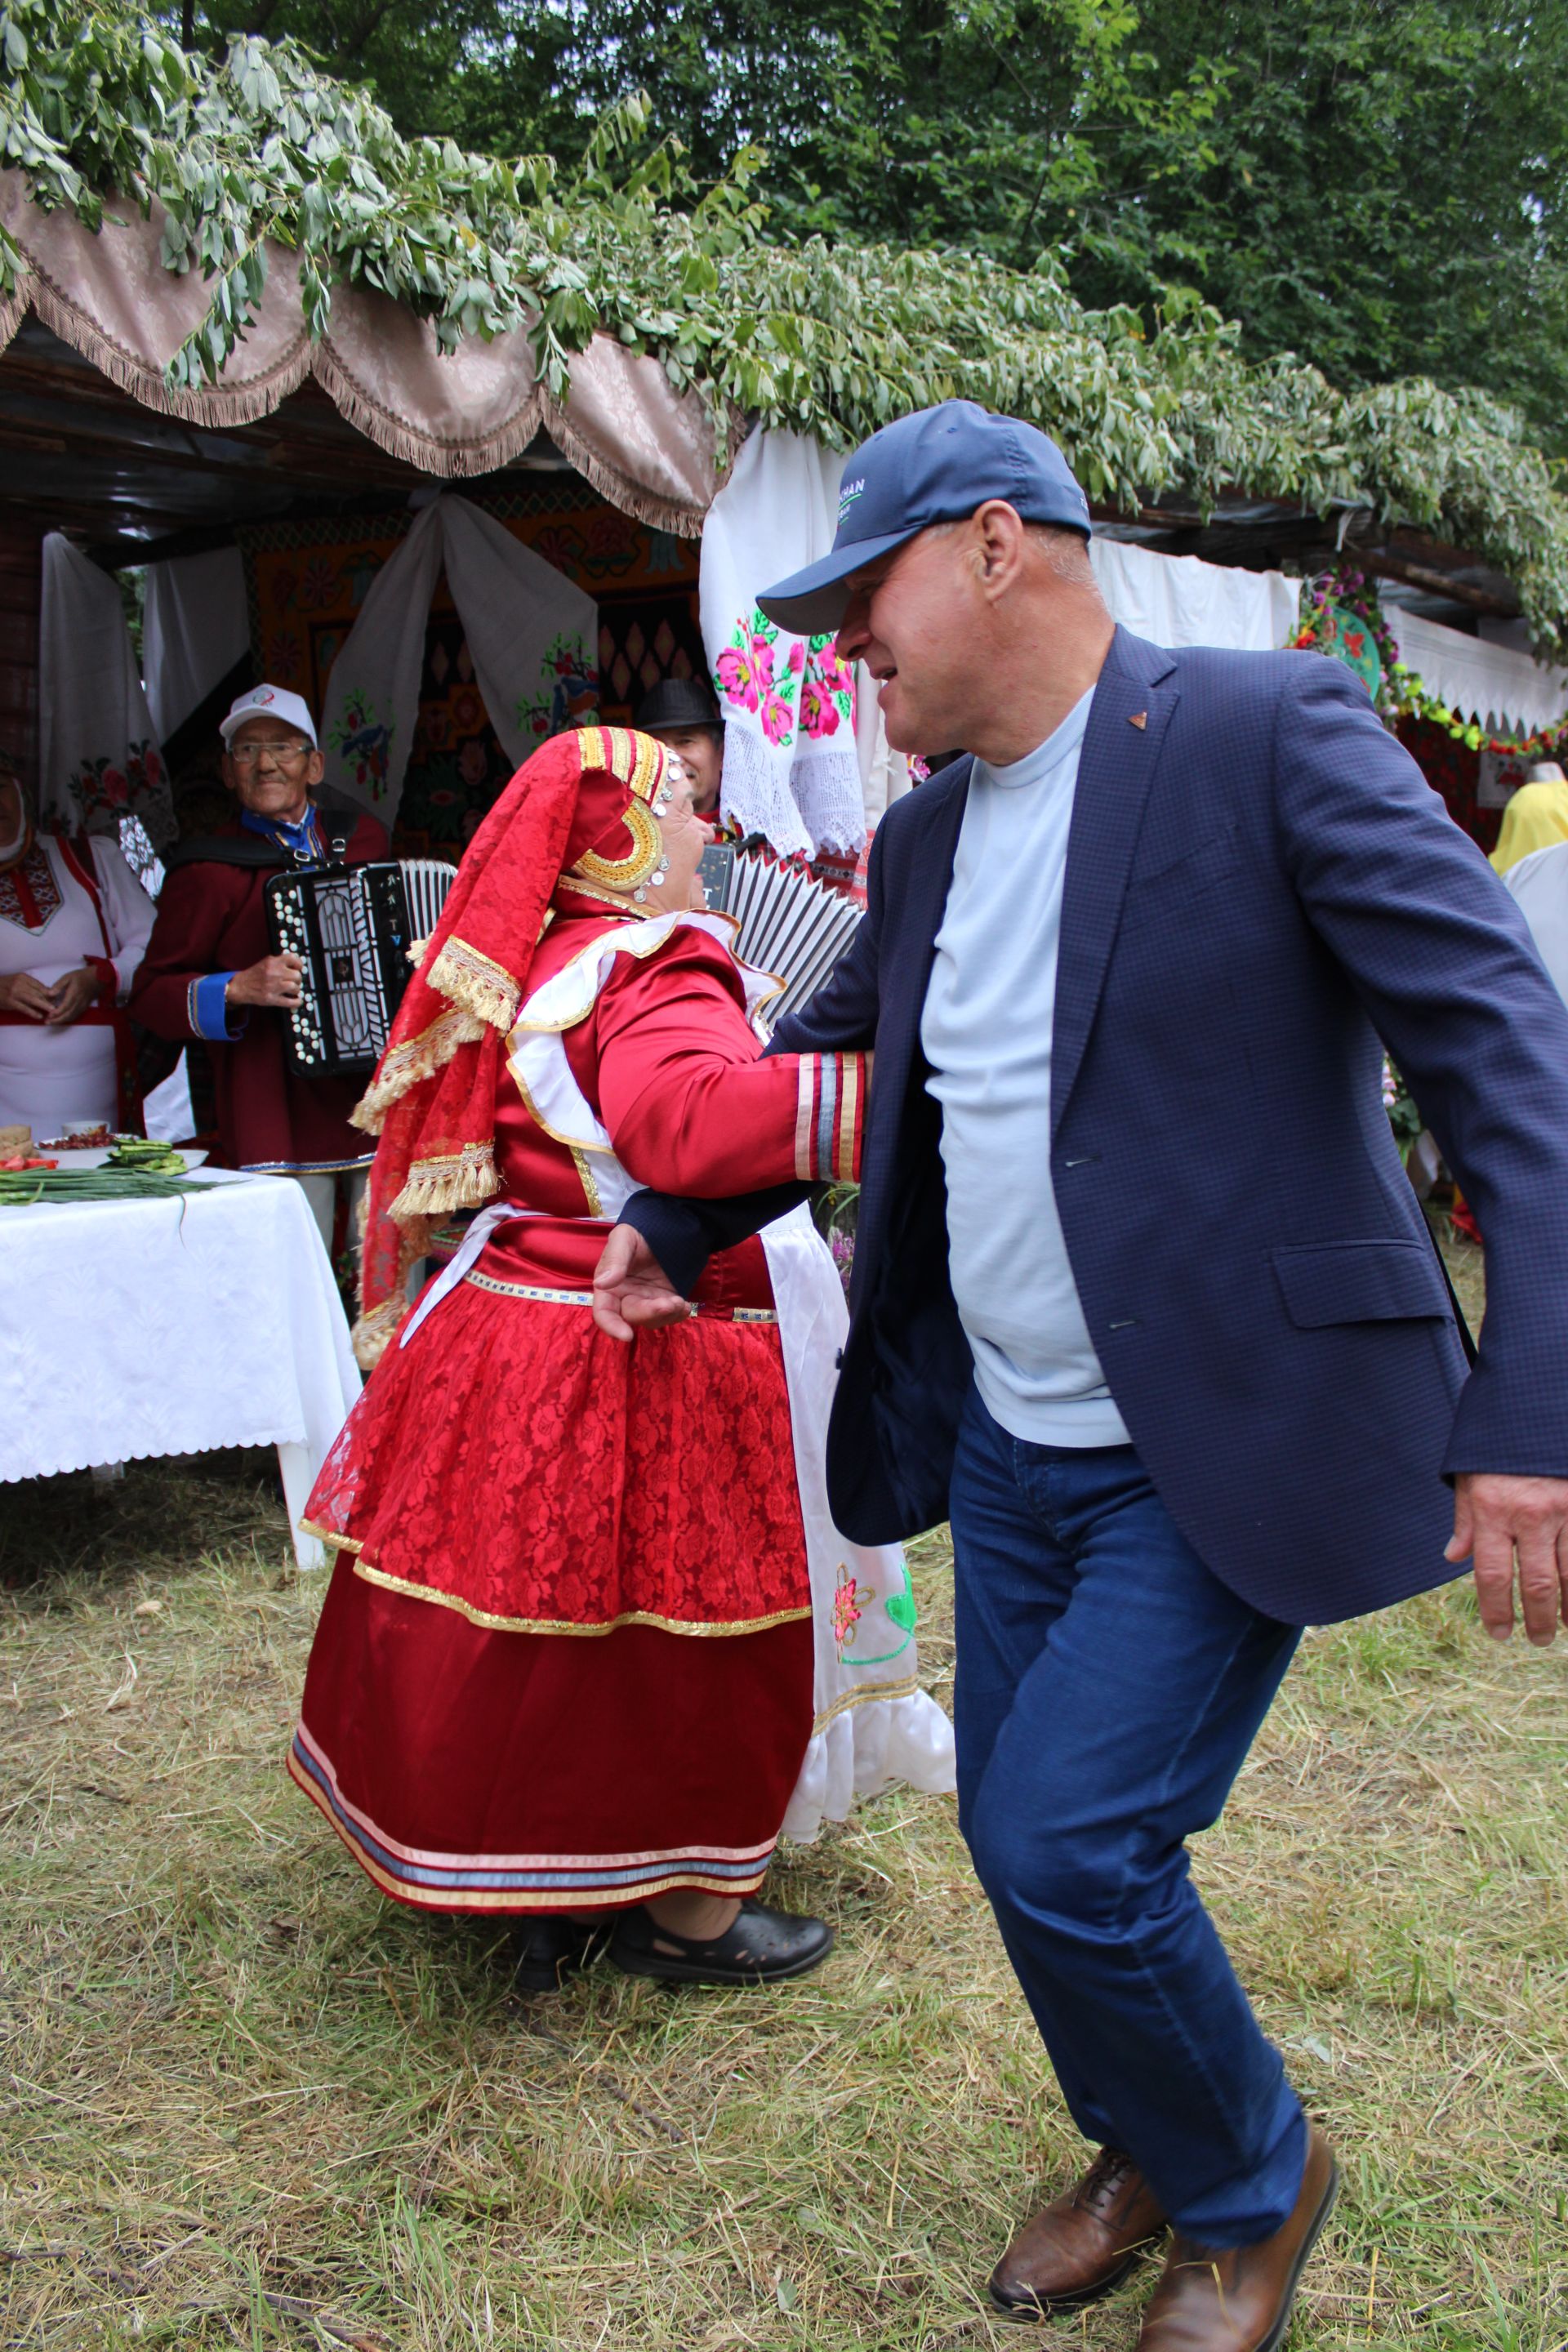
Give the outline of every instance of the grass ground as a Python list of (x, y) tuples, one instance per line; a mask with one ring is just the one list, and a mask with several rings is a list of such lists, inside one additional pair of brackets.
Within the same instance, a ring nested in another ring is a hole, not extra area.
[[(976, 2287), (1016, 2222), (1074, 2166), (1076, 2149), (957, 1841), (951, 1802), (887, 1797), (778, 1873), (774, 1895), (837, 1922), (839, 1951), (821, 1976), (767, 1996), (672, 1992), (601, 1969), (560, 1997), (520, 1999), (510, 1991), (500, 1937), (414, 1918), (377, 1896), (282, 1774), (320, 1586), (295, 1578), (264, 1455), (133, 1466), (118, 1487), (64, 1478), (12, 1498), (0, 1559), (0, 2344), (69, 2352), (136, 2345), (447, 2347), (809, 2347), (921, 2352), (1031, 2341), (986, 2312)], [(1344, 2154), (1347, 2190), (1302, 2302), (1292, 2345), (1431, 2352), (1557, 2352), (1568, 2340), (1568, 1659), (1488, 1644), (1459, 1587), (1309, 1640), (1219, 1830), (1201, 1841), (1196, 1869), (1266, 2021)], [(951, 1673), (946, 1547), (918, 1547), (927, 1675), (940, 1691)], [(1097, 2311), (1044, 2330), (1047, 2343), (1097, 2352), (1131, 2346), (1142, 2279)]]

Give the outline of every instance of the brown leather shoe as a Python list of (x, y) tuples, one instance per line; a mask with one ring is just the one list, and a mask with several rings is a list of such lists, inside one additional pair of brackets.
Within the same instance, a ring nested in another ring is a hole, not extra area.
[(998, 2263), (988, 2283), (994, 2305), (1012, 2315), (1032, 2319), (1074, 2308), (1108, 2292), (1125, 2275), (1142, 2249), (1167, 2227), (1164, 2212), (1130, 2157), (1107, 2147), (1075, 2187), (1052, 2202), (1025, 2226)]
[(1145, 2313), (1137, 2352), (1274, 2352), (1285, 2338), (1301, 2271), (1332, 2210), (1339, 2188), (1339, 2170), (1328, 2142), (1315, 2126), (1309, 2127), (1309, 2149), (1301, 2189), (1292, 2214), (1279, 2231), (1254, 2246), (1219, 2250), (1204, 2248), (1178, 2233), (1173, 2242), (1164, 2270)]

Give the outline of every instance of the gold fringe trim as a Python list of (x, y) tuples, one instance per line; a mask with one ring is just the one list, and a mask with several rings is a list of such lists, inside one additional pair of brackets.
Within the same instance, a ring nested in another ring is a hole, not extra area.
[(567, 1621), (542, 1621), (505, 1616), (485, 1612), (451, 1594), (383, 1571), (368, 1562), (362, 1552), (355, 1561), (353, 1573), (378, 1587), (449, 1609), (481, 1629), (569, 1637), (601, 1638), (626, 1625), (647, 1625), (674, 1634), (697, 1638), (732, 1638), (754, 1633), (812, 1616), (810, 1605), (746, 1621), (710, 1622), (676, 1620), (652, 1612), (631, 1612), (602, 1623), (587, 1624)]
[(534, 384), (509, 416), (482, 439), (469, 440), (435, 435), (375, 399), (365, 385), (342, 364), (329, 337), (312, 353), (311, 371), (345, 421), (390, 456), (426, 473), (447, 479), (464, 479), (504, 467), (523, 452), (537, 435), (543, 415), (542, 389)]
[(709, 499), (700, 505), (662, 498), (614, 466), (577, 430), (565, 404), (557, 402), (545, 386), (540, 388), (542, 421), (552, 439), (579, 474), (583, 475), (612, 505), (653, 528), (689, 540), (700, 539), (706, 506), (731, 476), (740, 440), (731, 428), (726, 462), (721, 466), (714, 459)]
[(416, 1035), (388, 1049), (366, 1090), (350, 1116), (352, 1123), (367, 1133), (379, 1134), (396, 1102), (416, 1085), (435, 1075), (453, 1058), (461, 1045), (483, 1038), (486, 1024), (470, 1012), (455, 1005)]
[(429, 985), (479, 1020), (506, 1033), (515, 1021), (521, 993), (517, 983), (501, 965), (454, 935), (448, 938), (427, 972)]
[(400, 1293), (369, 1312), (362, 1312), (353, 1327), (352, 1344), (356, 1361), (365, 1372), (373, 1371), (395, 1334), (408, 1310), (407, 1302)]
[(465, 1208), (479, 1206), (500, 1190), (490, 1140), (466, 1144), (460, 1152), (415, 1161), (400, 1192), (387, 1212), (398, 1224), (407, 1226), (414, 1219), (432, 1219)]

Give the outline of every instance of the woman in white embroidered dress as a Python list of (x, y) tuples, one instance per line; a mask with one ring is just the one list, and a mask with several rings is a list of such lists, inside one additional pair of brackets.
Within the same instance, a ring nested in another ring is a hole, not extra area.
[(0, 1126), (27, 1126), (39, 1142), (72, 1125), (119, 1125), (119, 1088), (134, 1075), (121, 1067), (129, 1045), (128, 1025), (115, 1015), (124, 1003), (153, 924), (153, 906), (115, 845), (98, 835), (74, 843), (38, 832), (16, 773), (0, 769)]

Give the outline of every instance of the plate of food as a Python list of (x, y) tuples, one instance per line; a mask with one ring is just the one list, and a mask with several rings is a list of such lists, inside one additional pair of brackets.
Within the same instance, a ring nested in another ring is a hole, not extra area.
[(105, 1167), (147, 1172), (180, 1174), (204, 1164), (208, 1155), (204, 1149), (174, 1146), (159, 1140), (98, 1129), (75, 1128), (68, 1125), (59, 1136), (37, 1148), (62, 1169), (90, 1170)]

